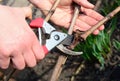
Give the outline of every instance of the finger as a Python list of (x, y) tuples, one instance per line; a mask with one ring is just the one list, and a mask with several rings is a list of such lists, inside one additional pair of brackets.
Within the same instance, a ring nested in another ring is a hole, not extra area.
[(73, 0), (73, 1), (82, 6), (86, 8), (94, 8), (94, 5), (89, 2), (86, 0)]
[(5, 59), (1, 58), (0, 61), (0, 67), (3, 69), (7, 69), (9, 66), (10, 60), (9, 56), (8, 58), (3, 58)]
[[(77, 29), (81, 31), (85, 31), (91, 28), (93, 26), (91, 26), (80, 20), (77, 20), (77, 21), (74, 27), (74, 31), (78, 30)], [(94, 32), (93, 30), (93, 34), (95, 35), (99, 34), (99, 30), (97, 28)]]
[(95, 25), (98, 21), (95, 19), (85, 15), (80, 15), (79, 18), (81, 20), (84, 22), (85, 22), (89, 25), (91, 26)]
[(104, 30), (105, 26), (103, 25), (98, 28), (100, 30)]
[(40, 60), (44, 58), (45, 56), (45, 55), (41, 46), (39, 42), (37, 41), (35, 42), (34, 43), (32, 49), (37, 60)]
[(13, 53), (13, 55), (11, 59), (12, 59), (13, 66), (18, 69), (21, 70), (25, 68), (25, 63), (24, 58), (22, 53)]
[[(85, 15), (80, 15), (79, 18), (81, 20), (84, 22), (86, 22), (88, 25), (93, 26), (99, 22), (100, 21), (98, 21), (95, 19)], [(104, 25), (101, 26), (97, 29), (102, 30), (104, 29)]]
[(31, 19), (32, 19), (32, 11), (31, 7), (27, 6), (29, 7), (24, 7), (22, 8), (25, 14), (25, 17)]
[(98, 21), (102, 20), (104, 17), (95, 11), (91, 9), (82, 8), (82, 13), (83, 11), (86, 15), (95, 19)]
[(78, 29), (78, 30), (83, 31), (85, 31), (91, 28), (91, 26), (84, 22), (78, 19), (77, 19), (74, 27), (74, 31)]
[(97, 28), (93, 33), (94, 35), (98, 35), (99, 34), (99, 30)]
[(28, 67), (34, 67), (36, 64), (36, 59), (33, 52), (29, 49), (30, 50), (26, 50), (23, 54), (24, 59)]

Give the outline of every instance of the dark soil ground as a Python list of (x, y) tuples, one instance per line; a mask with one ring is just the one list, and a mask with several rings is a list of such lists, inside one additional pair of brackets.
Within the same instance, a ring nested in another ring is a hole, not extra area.
[[(60, 76), (58, 81), (71, 81), (71, 77), (74, 76), (75, 78), (75, 80), (73, 81), (120, 81), (120, 51), (116, 51), (113, 47), (113, 53), (110, 58), (110, 60), (106, 60), (105, 68), (102, 70), (99, 69), (99, 64), (96, 62), (90, 62), (84, 61), (86, 62), (82, 65), (84, 66), (80, 72), (76, 75), (74, 75), (74, 73), (79, 66), (81, 65), (84, 60), (82, 57), (78, 56), (68, 56), (68, 59), (66, 63), (63, 67), (63, 70), (61, 75)], [(55, 65), (58, 57), (59, 55), (56, 53), (51, 53), (47, 55), (46, 58), (39, 63), (38, 64), (36, 67), (32, 68), (27, 68), (21, 71), (17, 71), (14, 75), (13, 78), (17, 80), (15, 81), (49, 81), (49, 80), (51, 76)], [(28, 0), (4, 0), (0, 2), (1, 4), (13, 6), (25, 6), (29, 4), (30, 3), (26, 1)], [(118, 23), (118, 27), (114, 32), (112, 36), (112, 38), (116, 39), (120, 41), (120, 23)], [(42, 15), (41, 14), (36, 8), (35, 10), (34, 17), (38, 17)], [(9, 68), (7, 71), (9, 72)], [(6, 72), (5, 72), (6, 74), (8, 73)]]

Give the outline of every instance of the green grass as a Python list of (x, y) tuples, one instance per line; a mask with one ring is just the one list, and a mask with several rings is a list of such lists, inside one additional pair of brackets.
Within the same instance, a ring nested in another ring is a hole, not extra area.
[[(78, 44), (74, 50), (77, 51), (83, 51), (84, 54), (82, 55), (84, 59), (91, 61), (97, 61), (101, 64), (101, 68), (104, 68), (104, 64), (108, 54), (112, 53), (112, 49), (111, 49), (113, 45), (116, 49), (120, 50), (120, 42), (116, 40), (112, 41), (111, 40), (111, 36), (114, 31), (115, 30), (117, 26), (117, 22), (118, 16), (116, 15), (115, 17), (110, 20), (110, 21), (105, 24), (105, 28), (104, 30), (100, 32), (100, 34), (96, 36), (92, 35), (89, 36), (85, 42), (81, 42), (79, 45)], [(114, 0), (109, 3), (111, 4), (105, 3), (104, 3), (102, 8), (100, 9), (101, 13), (105, 16), (110, 12), (116, 8), (116, 7), (120, 5), (120, 0)]]

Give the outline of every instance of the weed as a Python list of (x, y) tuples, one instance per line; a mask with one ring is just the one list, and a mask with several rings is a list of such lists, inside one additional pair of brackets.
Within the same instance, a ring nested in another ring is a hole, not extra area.
[[(113, 44), (115, 47), (115, 48), (119, 50), (120, 48), (120, 42), (116, 41), (118, 40), (111, 41), (111, 36), (114, 31), (115, 30), (117, 26), (117, 22), (118, 16), (116, 16), (113, 18), (105, 24), (105, 28), (104, 30), (100, 32), (100, 34), (96, 36), (92, 35), (91, 35), (87, 38), (85, 42), (81, 42), (79, 45), (78, 44), (74, 50), (77, 51), (83, 51), (84, 54), (82, 55), (84, 59), (91, 61), (96, 61), (96, 60), (101, 64), (101, 68), (104, 68), (105, 59), (107, 59), (107, 55), (112, 53), (112, 48), (111, 50), (112, 46), (112, 42), (114, 42)], [(120, 0), (113, 0), (115, 1), (111, 1), (110, 4), (106, 3), (103, 4), (104, 7), (101, 10), (100, 8), (101, 13), (105, 16), (110, 12), (116, 8), (116, 7), (120, 5)]]

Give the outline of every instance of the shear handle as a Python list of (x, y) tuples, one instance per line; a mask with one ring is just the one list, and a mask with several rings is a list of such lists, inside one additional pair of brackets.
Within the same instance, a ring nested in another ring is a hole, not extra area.
[[(54, 32), (52, 31), (56, 30), (53, 26), (48, 23), (42, 18), (37, 18), (33, 20), (32, 20), (30, 24), (30, 27), (33, 28), (42, 28), (43, 33), (50, 34), (52, 33), (50, 32)], [(38, 30), (38, 32), (39, 32), (39, 31)]]
[[(47, 34), (51, 36), (50, 37), (49, 39), (46, 39), (46, 44), (42, 46), (42, 47), (44, 51), (45, 55), (49, 53), (48, 52), (54, 48), (55, 47), (67, 37), (67, 34), (60, 32), (55, 31), (56, 29), (51, 25), (45, 21), (43, 21), (45, 20), (41, 18), (37, 18), (33, 20), (32, 20), (30, 24), (30, 27), (34, 28), (38, 28), (39, 29), (38, 32), (40, 32), (40, 28), (42, 28), (43, 34)], [(39, 40), (41, 40), (40, 38)]]
[(49, 51), (45, 45), (43, 45), (42, 48), (44, 52), (45, 55), (47, 55)]
[(30, 22), (30, 27), (33, 28), (42, 28), (43, 26), (44, 20), (41, 18), (37, 18), (33, 20)]

